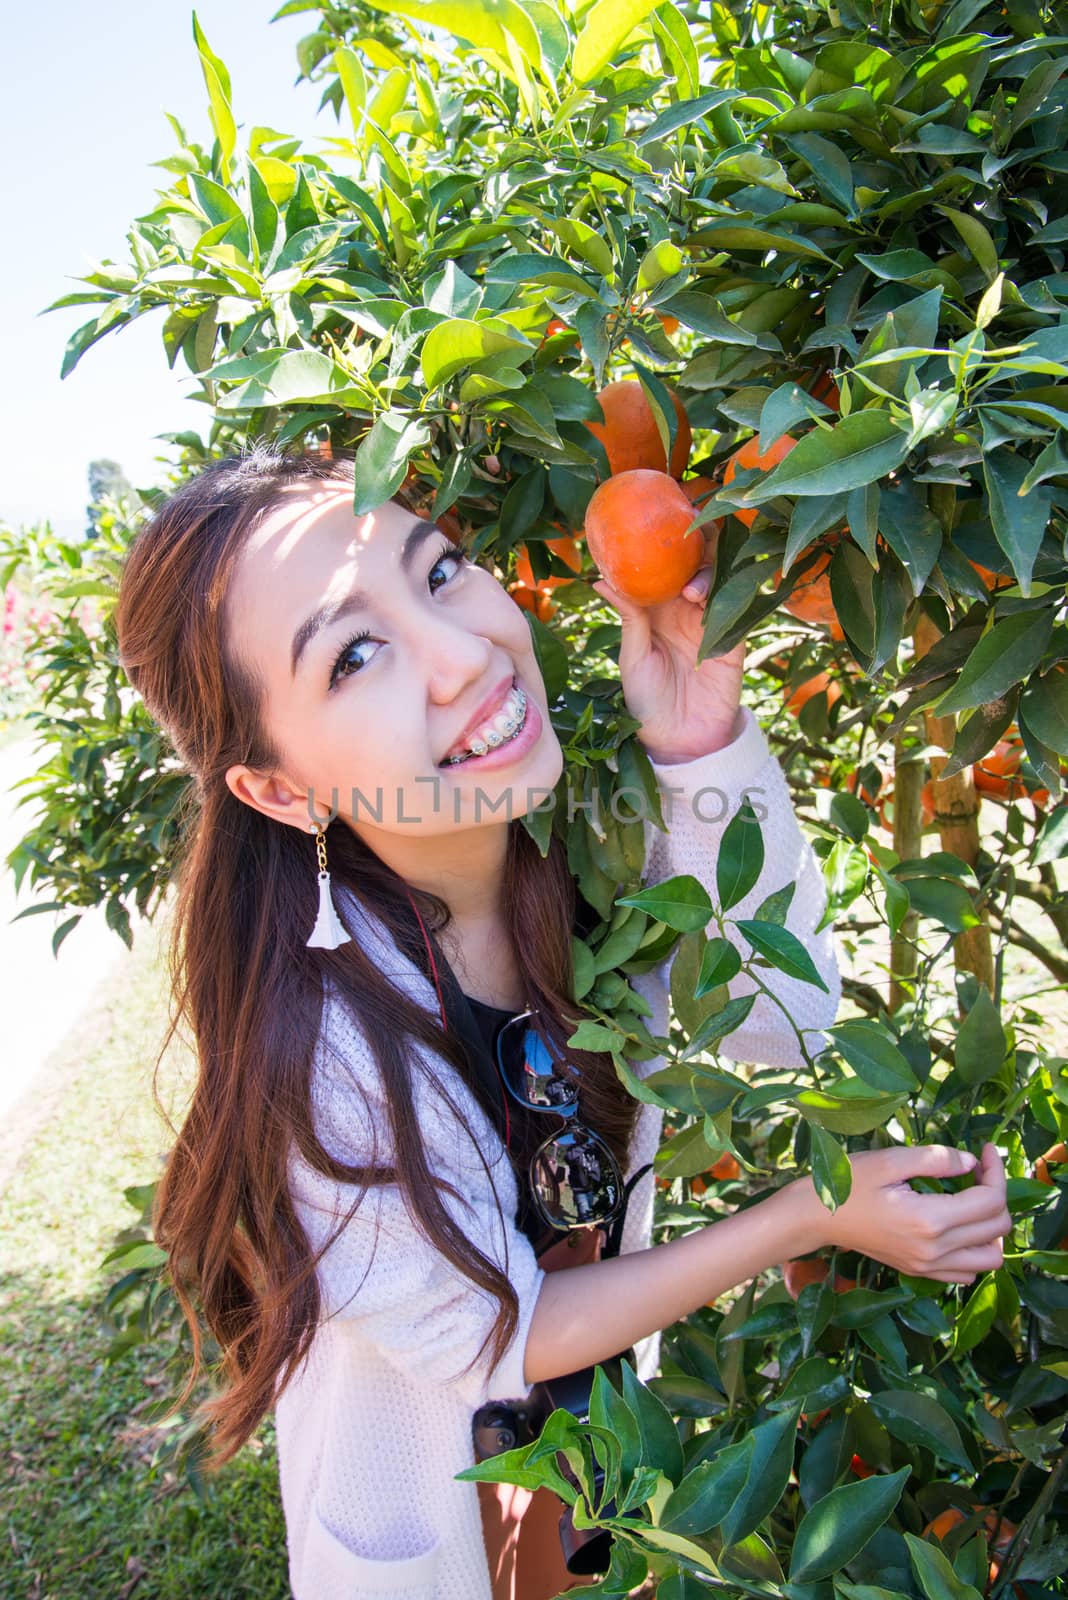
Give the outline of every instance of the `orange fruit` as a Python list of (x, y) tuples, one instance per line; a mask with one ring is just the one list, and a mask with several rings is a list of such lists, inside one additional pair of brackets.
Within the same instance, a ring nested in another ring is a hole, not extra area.
[[(773, 443), (765, 454), (760, 454), (757, 435), (753, 436), (728, 458), (723, 475), (723, 486), (729, 485), (739, 469), (769, 472), (783, 460), (798, 441), (792, 436), (786, 433)], [(755, 509), (740, 509), (733, 513), (746, 526), (751, 528), (758, 514)]]
[(817, 368), (809, 375), (809, 382), (805, 385), (812, 396), (837, 413), (840, 408), (840, 393), (829, 370)]
[(1015, 581), (1014, 577), (995, 573), (980, 563), (972, 561), (970, 563), (989, 591), (1012, 585)]
[(1054, 1180), (1050, 1173), (1050, 1164), (1057, 1165), (1068, 1162), (1068, 1147), (1062, 1141), (1051, 1146), (1036, 1162), (1034, 1172), (1035, 1179), (1048, 1186), (1053, 1186)]
[(548, 622), (555, 613), (556, 605), (549, 597), (543, 586), (531, 587), (519, 582), (513, 582), (508, 585), (508, 591), (512, 598), (520, 607), (536, 616), (539, 621)]
[[(736, 1158), (729, 1152), (725, 1151), (709, 1170), (707, 1177), (715, 1181), (728, 1181), (740, 1177), (741, 1168)], [(691, 1194), (700, 1195), (706, 1192), (708, 1184), (705, 1176), (695, 1176), (691, 1181)]]
[(785, 701), (785, 709), (798, 716), (805, 705), (819, 693), (826, 692), (828, 709), (841, 697), (842, 691), (839, 684), (825, 671), (817, 673), (797, 686)]
[[(804, 1288), (811, 1283), (822, 1283), (828, 1277), (829, 1271), (828, 1263), (822, 1259), (793, 1258), (782, 1265), (784, 1284), (791, 1297), (796, 1300)], [(857, 1280), (835, 1273), (834, 1288), (837, 1293), (845, 1293), (857, 1288)]]
[[(936, 809), (932, 780), (927, 780), (921, 789), (921, 828), (926, 829), (935, 821)], [(880, 795), (878, 806), (881, 827), (889, 833), (893, 834), (894, 800), (893, 788)]]
[(1022, 779), (1017, 775), (1023, 754), (1022, 742), (1016, 739), (1006, 738), (999, 741), (973, 768), (975, 786), (983, 794), (1004, 799), (1022, 798), (1026, 793), (1026, 787)]
[[(1001, 1562), (996, 1557), (1004, 1557), (1017, 1531), (1017, 1525), (1006, 1518), (999, 1519), (995, 1510), (989, 1510), (983, 1518), (983, 1523), (993, 1554), (989, 1567), (988, 1586), (994, 1583), (1000, 1573)], [(949, 1507), (937, 1515), (923, 1530), (923, 1537), (928, 1538), (932, 1535), (940, 1542), (956, 1527), (967, 1520), (965, 1512), (956, 1507)], [(984, 1508), (978, 1503), (973, 1505), (973, 1511), (980, 1511)]]
[[(828, 628), (832, 638), (839, 640), (844, 639), (844, 633), (838, 621), (832, 598), (829, 577), (827, 573), (831, 559), (830, 552), (824, 552), (804, 575), (789, 597), (783, 603), (783, 609), (795, 618)], [(782, 571), (775, 572), (774, 582), (782, 582)]]
[[(516, 577), (508, 586), (508, 591), (521, 608), (531, 612), (541, 621), (548, 622), (558, 608), (551, 598), (552, 590), (573, 580), (552, 576), (539, 580), (535, 578), (526, 546), (521, 544), (517, 547)], [(553, 551), (576, 573), (581, 570), (582, 554), (578, 540), (571, 535), (546, 541), (548, 548)]]
[[(605, 417), (604, 423), (592, 421), (585, 425), (604, 444), (612, 476), (639, 469), (645, 469), (664, 473), (668, 467), (663, 446), (650, 405), (640, 384), (635, 379), (610, 383), (596, 395)], [(678, 424), (670, 465), (670, 476), (680, 479), (688, 462), (692, 443), (692, 432), (685, 410), (677, 396), (672, 393)]]
[(706, 542), (700, 528), (688, 532), (694, 509), (680, 486), (664, 472), (638, 468), (617, 474), (597, 486), (587, 507), (585, 529), (588, 547), (605, 580), (624, 598), (640, 605), (652, 605), (676, 598), (701, 565)]
[[(877, 795), (863, 785), (859, 787), (859, 797), (870, 807), (875, 808), (878, 803)], [(853, 794), (858, 793), (858, 773), (854, 771), (848, 774), (846, 778), (846, 788)], [(880, 786), (879, 794), (885, 795), (885, 786)]]

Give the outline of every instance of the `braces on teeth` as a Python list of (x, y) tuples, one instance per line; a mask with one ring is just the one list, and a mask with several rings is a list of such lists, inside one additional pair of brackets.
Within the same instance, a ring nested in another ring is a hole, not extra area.
[(505, 723), (503, 731), (492, 730), (488, 732), (485, 739), (478, 737), (471, 740), (469, 750), (445, 758), (441, 765), (462, 763), (472, 755), (480, 756), (486, 754), (488, 749), (497, 747), (515, 735), (525, 719), (526, 705), (525, 691), (518, 686), (509, 693), (515, 704), (515, 710)]

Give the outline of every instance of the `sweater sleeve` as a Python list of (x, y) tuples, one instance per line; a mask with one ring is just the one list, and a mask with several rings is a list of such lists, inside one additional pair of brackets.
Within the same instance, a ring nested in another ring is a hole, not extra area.
[[(474, 1409), (490, 1399), (523, 1398), (530, 1390), (522, 1367), (527, 1335), (543, 1277), (529, 1240), (514, 1225), (516, 1189), (512, 1169), (504, 1152), (491, 1169), (490, 1139), (480, 1137), (477, 1104), (460, 1089), (458, 1095), (476, 1133), (473, 1140), (420, 1072), (412, 1072), (420, 1134), (432, 1176), (451, 1184), (457, 1194), (437, 1191), (456, 1228), (508, 1276), (518, 1300), (518, 1324), (500, 1361), (493, 1367), (489, 1346), (479, 1352), (495, 1321), (499, 1302), (455, 1267), (419, 1229), (395, 1183), (370, 1186), (317, 1265), (322, 1317), (337, 1317), (407, 1375), (435, 1386), (454, 1386)], [(387, 1166), (392, 1158), (383, 1093), (370, 1047), (356, 1021), (335, 1003), (325, 1012), (312, 1087), (316, 1132), (330, 1154), (349, 1165), (372, 1161), (371, 1120), (377, 1135), (376, 1162)], [(361, 1193), (360, 1187), (337, 1181), (317, 1171), (293, 1149), (290, 1156), (289, 1183), (295, 1209), (315, 1252), (325, 1243)], [(445, 1072), (447, 1064), (435, 1062), (435, 1075)]]
[[(826, 907), (826, 891), (819, 862), (800, 829), (784, 774), (752, 712), (743, 707), (735, 740), (716, 751), (683, 763), (653, 763), (668, 829), (666, 835), (649, 819), (646, 823), (646, 883), (650, 885), (673, 876), (690, 873), (704, 885), (716, 905), (716, 861), (726, 827), (745, 799), (749, 798), (760, 823), (766, 859), (753, 889), (728, 912), (731, 920), (751, 918), (766, 896), (792, 883), (796, 888), (784, 924), (806, 947), (829, 992), (769, 968), (761, 968), (762, 980), (784, 1006), (785, 1012), (766, 995), (759, 994), (745, 1022), (721, 1042), (720, 1051), (727, 1059), (786, 1067), (803, 1064), (792, 1022), (803, 1032), (807, 1049), (814, 1054), (827, 1043), (821, 1030), (835, 1020), (841, 991), (832, 927), (815, 932)], [(743, 972), (728, 985), (731, 999), (755, 992), (756, 983)], [(746, 959), (752, 948), (735, 927), (728, 927), (728, 935)], [(657, 973), (666, 988), (674, 953)]]

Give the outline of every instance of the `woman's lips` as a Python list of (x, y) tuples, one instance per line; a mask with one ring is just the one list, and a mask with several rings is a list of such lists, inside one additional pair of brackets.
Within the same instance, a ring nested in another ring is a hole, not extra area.
[(490, 749), (484, 755), (471, 755), (460, 763), (441, 762), (438, 769), (453, 774), (475, 767), (481, 772), (508, 765), (522, 758), (537, 743), (543, 729), (543, 721), (539, 708), (529, 692), (524, 689), (526, 700), (525, 720), (519, 731), (500, 745)]

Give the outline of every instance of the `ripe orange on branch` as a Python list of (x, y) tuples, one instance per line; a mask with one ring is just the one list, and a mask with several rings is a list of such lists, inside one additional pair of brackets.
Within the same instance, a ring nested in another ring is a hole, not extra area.
[[(610, 471), (613, 476), (639, 469), (646, 469), (663, 473), (669, 469), (665, 452), (652, 409), (640, 383), (635, 380), (624, 380), (611, 383), (597, 393), (597, 398), (604, 414), (604, 422), (590, 421), (585, 425), (602, 443), (608, 456)], [(684, 407), (676, 395), (671, 393), (678, 425), (670, 463), (670, 477), (681, 478), (688, 462), (692, 443), (692, 432)]]
[[(739, 470), (755, 470), (767, 473), (780, 463), (798, 441), (791, 435), (785, 434), (773, 443), (765, 453), (760, 453), (758, 436), (754, 435), (728, 458), (723, 475), (724, 487), (731, 483)], [(758, 514), (755, 509), (740, 509), (733, 513), (745, 526), (751, 528)]]
[[(516, 578), (508, 586), (509, 593), (520, 607), (534, 614), (540, 621), (547, 622), (555, 612), (556, 606), (550, 595), (554, 589), (572, 580), (560, 577), (535, 578), (526, 546), (521, 544), (517, 549)], [(582, 556), (579, 541), (570, 535), (560, 538), (546, 541), (547, 547), (576, 573), (581, 572)]]
[(841, 698), (842, 691), (840, 686), (825, 670), (815, 674), (798, 685), (784, 701), (785, 708), (797, 717), (806, 704), (822, 692), (826, 692), (828, 709)]
[[(795, 618), (828, 628), (832, 638), (840, 640), (845, 637), (834, 608), (828, 573), (831, 557), (829, 552), (824, 552), (804, 575), (792, 593), (783, 603), (783, 609)], [(782, 574), (780, 569), (775, 575), (776, 583), (781, 582)]]
[(700, 528), (689, 531), (694, 514), (692, 503), (677, 482), (665, 473), (646, 469), (637, 469), (614, 475), (597, 487), (587, 506), (585, 528), (588, 548), (604, 579), (621, 597), (646, 607), (676, 598), (701, 565), (706, 541)]
[[(797, 1300), (804, 1288), (810, 1284), (824, 1282), (829, 1274), (829, 1265), (824, 1259), (793, 1258), (782, 1265), (784, 1284), (792, 1299)], [(834, 1288), (836, 1293), (845, 1293), (857, 1288), (857, 1280), (836, 1273), (834, 1280)]]
[[(983, 1525), (992, 1554), (989, 1566), (988, 1587), (993, 1584), (1000, 1574), (1001, 1562), (1008, 1550), (1017, 1532), (1017, 1525), (1006, 1518), (999, 1519), (996, 1510), (988, 1510), (983, 1518)], [(952, 1505), (942, 1512), (926, 1525), (923, 1531), (923, 1537), (929, 1540), (931, 1535), (940, 1542), (956, 1527), (967, 1520), (965, 1512)], [(984, 1510), (982, 1505), (975, 1504), (972, 1511), (977, 1512)], [(1019, 1596), (1021, 1591), (1013, 1584), (1014, 1592)]]

